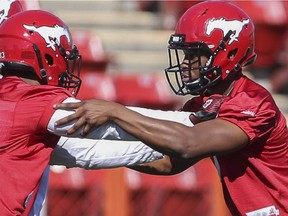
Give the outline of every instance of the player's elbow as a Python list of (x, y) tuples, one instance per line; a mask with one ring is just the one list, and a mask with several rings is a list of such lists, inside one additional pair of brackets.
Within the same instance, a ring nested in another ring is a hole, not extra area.
[(197, 158), (200, 156), (201, 148), (201, 144), (194, 141), (189, 141), (188, 139), (184, 138), (180, 140), (175, 144), (174, 145), (173, 157), (176, 157), (180, 159), (185, 159), (183, 160)]

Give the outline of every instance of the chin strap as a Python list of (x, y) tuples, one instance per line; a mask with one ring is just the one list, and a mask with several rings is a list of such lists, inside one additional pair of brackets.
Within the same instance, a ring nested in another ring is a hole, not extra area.
[(232, 35), (233, 31), (231, 30), (230, 29), (224, 37), (223, 40), (220, 41), (220, 43), (217, 48), (214, 52), (213, 55), (216, 56), (216, 55), (220, 50), (224, 50), (226, 46), (226, 44), (231, 35)]
[(40, 77), (41, 81), (41, 84), (45, 84), (46, 86), (48, 84), (47, 79), (47, 73), (43, 66), (43, 62), (40, 51), (37, 45), (35, 44), (33, 44), (33, 48), (36, 54), (40, 70), (40, 74), (41, 78)]

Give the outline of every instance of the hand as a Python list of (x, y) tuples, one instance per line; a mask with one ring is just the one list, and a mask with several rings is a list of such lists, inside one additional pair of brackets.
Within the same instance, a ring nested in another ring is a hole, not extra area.
[(55, 125), (57, 126), (62, 125), (71, 121), (77, 120), (73, 126), (67, 131), (67, 135), (70, 135), (74, 133), (83, 126), (83, 129), (81, 133), (82, 136), (85, 136), (93, 127), (101, 125), (108, 121), (113, 114), (113, 106), (117, 104), (115, 103), (102, 100), (91, 99), (85, 101), (74, 103), (66, 103), (58, 104), (54, 105), (54, 109), (58, 109), (75, 110), (75, 113), (56, 121)]

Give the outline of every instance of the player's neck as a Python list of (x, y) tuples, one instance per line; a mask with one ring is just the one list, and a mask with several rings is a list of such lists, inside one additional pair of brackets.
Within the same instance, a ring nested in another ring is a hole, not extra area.
[(36, 74), (32, 72), (28, 71), (20, 71), (14, 70), (16, 71), (10, 71), (6, 72), (4, 76), (16, 76), (23, 80), (26, 83), (32, 85), (41, 85), (40, 80)]
[(28, 84), (33, 85), (40, 85), (39, 81), (32, 79), (20, 77), (20, 79), (21, 79)]

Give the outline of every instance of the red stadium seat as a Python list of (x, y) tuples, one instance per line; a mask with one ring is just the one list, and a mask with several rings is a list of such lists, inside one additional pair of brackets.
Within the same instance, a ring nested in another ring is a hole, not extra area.
[(120, 75), (113, 77), (115, 87), (116, 95), (116, 101), (129, 106), (137, 106), (156, 109), (170, 110), (174, 110), (180, 104), (179, 97), (174, 96), (167, 83), (164, 77), (160, 76), (156, 74), (132, 74), (127, 75)]
[[(172, 176), (157, 176), (144, 174), (130, 170), (126, 170), (128, 182), (128, 186), (131, 191), (131, 198), (130, 202), (133, 202), (133, 206), (131, 210), (131, 215), (144, 216), (150, 215), (165, 216), (177, 215), (186, 216), (186, 215), (193, 216), (206, 216), (225, 215), (227, 216), (226, 211), (221, 209), (221, 215), (214, 212), (220, 212), (219, 208), (224, 208), (218, 204), (224, 203), (223, 198), (217, 190), (220, 186), (220, 182), (217, 175), (216, 170), (210, 159), (205, 159), (191, 167), (187, 170), (179, 174)], [(216, 199), (219, 203), (215, 203)], [(143, 206), (143, 202), (147, 204)]]
[(79, 92), (76, 98), (83, 99), (96, 98), (101, 99), (110, 100), (114, 101), (116, 98), (116, 92), (113, 79), (109, 76), (105, 74), (101, 73), (96, 73), (92, 71), (82, 71), (81, 73), (82, 85)]
[(107, 68), (108, 64), (112, 63), (110, 56), (105, 52), (102, 40), (97, 34), (93, 32), (88, 30), (84, 30), (72, 29), (71, 32), (73, 39), (74, 45), (75, 43), (79, 51), (82, 56), (82, 69), (85, 70), (90, 70), (96, 72), (105, 72)]
[(47, 205), (47, 215), (56, 216), (61, 216), (65, 215), (74, 216), (84, 215), (88, 216), (97, 215), (102, 215), (103, 208), (102, 203), (102, 190), (104, 170), (88, 171), (83, 169), (77, 168), (67, 169), (61, 166), (52, 166), (50, 174), (49, 187)]

